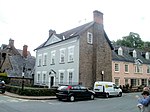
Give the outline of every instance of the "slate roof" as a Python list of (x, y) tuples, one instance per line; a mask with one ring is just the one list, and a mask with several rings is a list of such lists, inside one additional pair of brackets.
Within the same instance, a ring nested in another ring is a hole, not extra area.
[(9, 58), (12, 68), (12, 70), (6, 70), (7, 74), (8, 72), (8, 77), (22, 77), (23, 68), (24, 66), (26, 70), (24, 71), (26, 71), (24, 75), (25, 75), (26, 78), (32, 78), (32, 74), (34, 73), (35, 59), (35, 57), (31, 56), (26, 57), (28, 58), (23, 58), (23, 57), (19, 55), (14, 55), (16, 56), (9, 56)]
[[(59, 34), (54, 34), (62, 40), (60, 41), (64, 41), (71, 38), (79, 36), (81, 34), (89, 28), (95, 24), (96, 23), (92, 21), (92, 22), (87, 23), (72, 29)], [(47, 43), (46, 42), (51, 38), (51, 36), (47, 39), (48, 40), (35, 49), (36, 50), (41, 49), (39, 48), (48, 47), (44, 45)], [(113, 48), (109, 39), (108, 38), (107, 34), (106, 34), (104, 30), (104, 35), (109, 44), (112, 50)], [(63, 40), (63, 37), (65, 37), (65, 40)], [(57, 41), (56, 43), (58, 43)]]
[[(114, 46), (114, 50), (112, 52), (112, 60), (116, 61), (120, 61), (127, 62), (135, 63), (135, 59), (131, 54), (131, 51), (132, 53), (134, 49), (137, 53), (137, 58), (136, 59), (140, 59), (143, 63), (144, 64), (150, 64), (150, 59), (148, 60), (145, 58), (143, 54), (144, 54), (147, 52), (139, 49), (136, 49), (132, 48), (121, 46)], [(117, 54), (118, 50), (119, 47), (121, 47), (123, 51), (123, 55), (119, 55)]]
[(13, 46), (2, 44), (1, 49), (2, 47), (1, 52), (3, 52), (7, 53), (8, 52), (13, 54), (14, 55), (20, 55), (20, 54), (17, 49)]

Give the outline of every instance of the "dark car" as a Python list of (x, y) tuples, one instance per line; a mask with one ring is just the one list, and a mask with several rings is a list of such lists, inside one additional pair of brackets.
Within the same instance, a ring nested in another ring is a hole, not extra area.
[(90, 90), (87, 88), (80, 85), (63, 85), (61, 86), (57, 89), (56, 96), (59, 100), (65, 99), (71, 101), (72, 102), (78, 99), (89, 99), (94, 100), (95, 93), (93, 92), (95, 91)]
[(2, 94), (5, 93), (6, 85), (5, 87), (5, 82), (4, 81), (0, 81), (0, 91)]

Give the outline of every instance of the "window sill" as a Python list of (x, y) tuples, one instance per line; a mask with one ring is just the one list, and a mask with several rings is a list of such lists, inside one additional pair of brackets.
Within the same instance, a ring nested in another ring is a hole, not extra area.
[(65, 62), (59, 62), (59, 64), (65, 64)]
[(129, 72), (125, 72), (125, 74), (129, 74)]
[(68, 61), (68, 63), (73, 63), (75, 61)]

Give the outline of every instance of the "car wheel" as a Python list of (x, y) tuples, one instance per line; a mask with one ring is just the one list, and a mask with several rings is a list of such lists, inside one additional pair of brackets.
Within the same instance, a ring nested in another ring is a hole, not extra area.
[(5, 92), (5, 90), (2, 90), (2, 94), (6, 93)]
[(121, 91), (118, 95), (120, 98), (122, 95)]
[(109, 94), (107, 92), (105, 96), (107, 98), (109, 98)]
[(69, 100), (72, 102), (76, 101), (75, 100), (75, 97), (72, 95), (71, 95)]
[(94, 100), (94, 96), (93, 93), (90, 97), (91, 100)]

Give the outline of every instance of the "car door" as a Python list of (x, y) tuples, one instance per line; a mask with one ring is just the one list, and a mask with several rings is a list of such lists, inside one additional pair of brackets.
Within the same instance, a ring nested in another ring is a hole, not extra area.
[(80, 86), (81, 90), (81, 94), (82, 98), (89, 98), (91, 94), (90, 93), (86, 87)]
[(114, 89), (114, 93), (112, 94), (117, 95), (118, 95), (118, 86), (115, 84), (113, 84)]
[(81, 96), (81, 91), (80, 86), (74, 86), (72, 91), (72, 95), (73, 93), (74, 95), (77, 99), (79, 99), (83, 96)]

